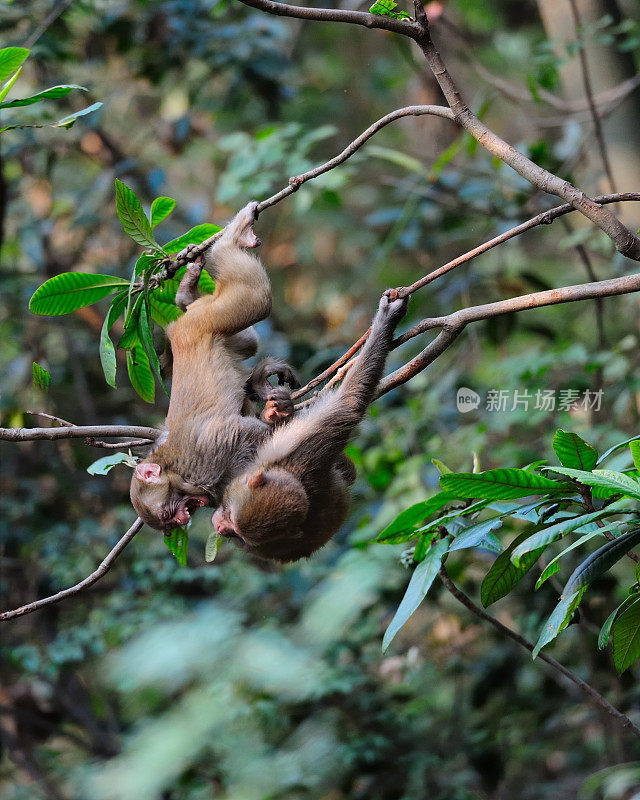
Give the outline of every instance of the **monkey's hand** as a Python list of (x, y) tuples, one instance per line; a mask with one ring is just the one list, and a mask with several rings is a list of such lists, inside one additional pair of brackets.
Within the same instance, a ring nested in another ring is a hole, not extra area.
[(266, 423), (273, 426), (288, 421), (294, 412), (294, 406), (289, 391), (283, 387), (279, 386), (272, 388), (261, 416)]
[(253, 248), (260, 246), (261, 241), (256, 235), (253, 229), (253, 225), (257, 217), (256, 209), (258, 205), (258, 201), (252, 201), (235, 215), (232, 221), (227, 225), (223, 236), (231, 238), (232, 241), (240, 247)]
[(249, 393), (253, 393), (263, 400), (267, 400), (274, 387), (269, 383), (268, 378), (277, 374), (279, 386), (287, 385), (292, 389), (300, 388), (300, 384), (295, 374), (291, 368), (286, 362), (268, 357), (256, 365), (252, 371), (247, 383), (247, 389)]
[(204, 264), (203, 256), (199, 255), (194, 261), (187, 264), (185, 273), (181, 281), (175, 296), (175, 304), (183, 310), (198, 298), (199, 294), (198, 288), (198, 284)]

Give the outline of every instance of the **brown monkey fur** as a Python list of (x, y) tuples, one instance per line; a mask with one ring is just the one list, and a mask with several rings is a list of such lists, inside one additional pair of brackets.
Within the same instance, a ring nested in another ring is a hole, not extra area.
[(262, 558), (285, 562), (308, 556), (328, 541), (345, 521), (349, 506), (348, 486), (355, 480), (355, 468), (343, 451), (354, 428), (363, 417), (380, 381), (396, 325), (405, 313), (407, 300), (397, 299), (397, 293), (391, 289), (382, 298), (366, 344), (340, 387), (322, 396), (314, 403), (296, 414), (291, 421), (260, 446), (253, 462), (245, 472), (232, 480), (225, 489), (221, 506), (214, 513), (212, 521), (217, 532), (232, 539), (243, 550)]
[[(251, 203), (239, 213), (203, 257), (189, 265), (176, 295), (176, 303), (187, 311), (167, 329), (173, 360), (173, 380), (169, 407), (165, 424), (166, 433), (153, 453), (137, 465), (130, 487), (131, 501), (140, 518), (147, 524), (166, 533), (188, 522), (192, 511), (199, 506), (219, 503), (224, 485), (248, 466), (261, 443), (271, 434), (274, 424), (288, 417), (294, 410), (287, 390), (269, 385), (268, 377), (275, 374), (295, 388), (298, 384), (290, 368), (282, 362), (267, 359), (259, 364), (248, 379), (241, 362), (256, 353), (257, 337), (251, 325), (269, 316), (271, 297), (269, 280), (259, 259), (241, 249), (261, 244), (252, 230), (257, 203)], [(213, 295), (197, 297), (197, 283), (204, 265), (213, 275), (217, 284)], [(247, 389), (268, 402), (261, 419), (252, 416)]]

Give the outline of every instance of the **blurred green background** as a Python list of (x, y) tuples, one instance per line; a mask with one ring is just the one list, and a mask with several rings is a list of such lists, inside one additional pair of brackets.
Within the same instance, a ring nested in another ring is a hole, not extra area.
[[(438, 586), (382, 656), (381, 639), (410, 579), (399, 547), (368, 544), (396, 513), (437, 490), (436, 457), (454, 469), (471, 469), (474, 451), (484, 467), (519, 466), (551, 455), (551, 435), (558, 426), (575, 431), (601, 449), (638, 432), (638, 297), (627, 296), (503, 317), (470, 328), (434, 366), (374, 404), (350, 448), (359, 472), (349, 524), (311, 560), (282, 568), (251, 561), (227, 544), (211, 566), (203, 560), (211, 513), (204, 509), (193, 519), (188, 566), (180, 569), (157, 533), (144, 528), (107, 576), (82, 596), (2, 625), (0, 670), (1, 800), (197, 800), (218, 799), (434, 800), (571, 798), (592, 774), (640, 758), (640, 748), (542, 665), (474, 620)], [(380, 31), (268, 17), (229, 0), (94, 0), (63, 2), (0, 2), (2, 45), (28, 45), (33, 51), (16, 85), (26, 94), (56, 83), (79, 83), (90, 92), (50, 103), (51, 120), (98, 100), (104, 105), (70, 129), (26, 129), (2, 133), (1, 163), (5, 195), (0, 273), (0, 425), (40, 424), (26, 410), (42, 410), (79, 423), (161, 423), (167, 399), (146, 405), (131, 390), (121, 361), (117, 391), (106, 387), (97, 355), (104, 305), (52, 320), (27, 312), (30, 294), (47, 278), (69, 269), (128, 276), (139, 250), (123, 233), (115, 213), (114, 177), (127, 182), (146, 203), (162, 193), (178, 199), (178, 209), (157, 231), (161, 243), (204, 221), (223, 222), (250, 199), (263, 199), (287, 184), (288, 178), (333, 156), (377, 118), (402, 105), (441, 102), (436, 84), (411, 43)], [(477, 147), (448, 121), (421, 116), (391, 124), (350, 160), (261, 215), (256, 227), (274, 290), (274, 314), (260, 326), (261, 351), (288, 358), (306, 382), (364, 332), (383, 288), (405, 284), (554, 203)], [(566, 0), (453, 0), (429, 4), (434, 36), (470, 107), (538, 163), (577, 182), (592, 195), (608, 189), (577, 69), (576, 44)], [(88, 575), (134, 519), (128, 500), (129, 469), (119, 465), (106, 477), (91, 477), (85, 467), (105, 453), (76, 442), (0, 443), (0, 588), (3, 610), (51, 593)], [(407, 322), (542, 288), (623, 274), (633, 268), (601, 234), (571, 217), (519, 237), (446, 276), (412, 298)], [(637, 668), (616, 677), (609, 654), (594, 648), (598, 627), (621, 596), (615, 577), (605, 577), (595, 587), (583, 620), (556, 641), (551, 652), (626, 710), (638, 707)], [(596, 94), (634, 78), (640, 47), (638, 3), (595, 0), (580, 4)], [(600, 411), (457, 411), (456, 392), (462, 386), (478, 391), (604, 390)], [(638, 191), (639, 95), (622, 88), (602, 108), (617, 189)], [(532, 578), (494, 609), (499, 618), (533, 638), (558, 597), (549, 582), (534, 596)], [(633, 767), (614, 769), (586, 786), (584, 797), (631, 798), (640, 785)], [(449, 561), (452, 575), (474, 595), (491, 556), (481, 552)], [(49, 369), (53, 381), (47, 395), (32, 388), (32, 361)], [(391, 354), (390, 367), (397, 367), (425, 345), (425, 338)], [(637, 205), (618, 210), (637, 231)], [(12, 110), (27, 122), (37, 110)]]

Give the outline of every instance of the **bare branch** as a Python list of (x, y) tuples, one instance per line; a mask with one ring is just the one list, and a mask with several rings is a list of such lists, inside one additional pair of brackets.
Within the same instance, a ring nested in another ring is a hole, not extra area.
[(65, 427), (74, 427), (74, 423), (72, 423), (57, 416), (49, 414), (45, 412), (39, 411), (30, 411), (28, 410), (23, 413), (35, 416), (39, 416), (56, 422)]
[(53, 595), (30, 603), (15, 609), (0, 613), (0, 621), (3, 621), (28, 614), (79, 593), (96, 582), (108, 572), (119, 555), (132, 540), (142, 527), (144, 522), (138, 518), (104, 559), (95, 571), (78, 583)]
[[(538, 657), (573, 683), (598, 708), (614, 718), (624, 729), (628, 729), (633, 734), (640, 739), (640, 729), (625, 714), (615, 707), (595, 689), (570, 670), (552, 657), (543, 652), (539, 652)], [(464, 592), (452, 582), (443, 563), (439, 573), (441, 581), (449, 593), (477, 617), (487, 622), (508, 637), (530, 652), (534, 651), (534, 645), (517, 632), (508, 627), (476, 605)]]
[(135, 447), (147, 446), (153, 444), (153, 440), (149, 439), (136, 439), (111, 443), (90, 437), (86, 437), (85, 444), (88, 446), (99, 448), (115, 450), (122, 449), (127, 449)]
[(390, 123), (403, 117), (410, 116), (432, 115), (454, 121), (453, 113), (448, 107), (432, 105), (419, 105), (401, 108), (394, 111), (381, 118), (374, 123), (344, 149), (340, 154), (323, 164), (307, 172), (289, 179), (289, 185), (279, 192), (258, 204), (256, 211), (260, 212), (266, 208), (275, 204), (284, 198), (296, 191), (306, 182), (321, 175), (347, 160), (370, 138), (381, 129)]
[(0, 428), (0, 441), (14, 441), (18, 442), (38, 440), (52, 440), (89, 437), (137, 437), (156, 441), (161, 431), (151, 427), (119, 425), (97, 425), (95, 426), (78, 426), (54, 428)]

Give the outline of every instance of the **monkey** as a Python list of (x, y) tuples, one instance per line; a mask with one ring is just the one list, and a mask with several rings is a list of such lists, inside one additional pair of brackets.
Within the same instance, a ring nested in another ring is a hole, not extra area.
[[(167, 327), (167, 335), (173, 359), (173, 376), (170, 401), (163, 434), (153, 452), (136, 465), (130, 488), (131, 501), (140, 518), (147, 524), (167, 534), (176, 527), (187, 524), (196, 507), (219, 504), (223, 487), (250, 463), (259, 446), (276, 427), (291, 416), (293, 409), (290, 393), (282, 384), (297, 388), (299, 384), (292, 370), (282, 361), (266, 359), (256, 366), (248, 378), (242, 364), (243, 360), (255, 354), (258, 340), (252, 325), (268, 316), (271, 309), (271, 292), (268, 278), (260, 260), (243, 249), (257, 247), (260, 243), (253, 230), (257, 203), (253, 202), (241, 210), (205, 254), (189, 264), (176, 294), (176, 303), (186, 310), (182, 316)], [(205, 266), (213, 273), (216, 285), (214, 294), (198, 297), (197, 286), (201, 271)], [(267, 402), (260, 419), (254, 416), (249, 398), (252, 394)], [(267, 379), (276, 374), (281, 385), (273, 387)]]
[(380, 381), (395, 329), (406, 310), (407, 300), (398, 297), (397, 290), (388, 290), (381, 299), (367, 342), (339, 388), (326, 393), (301, 411), (259, 447), (252, 464), (226, 486), (221, 504), (213, 514), (212, 522), (217, 533), (230, 539), (243, 550), (260, 558), (288, 562), (307, 557), (327, 542), (340, 528), (346, 519), (350, 502), (348, 488), (356, 478), (355, 467), (343, 451), (353, 430), (363, 417)]

